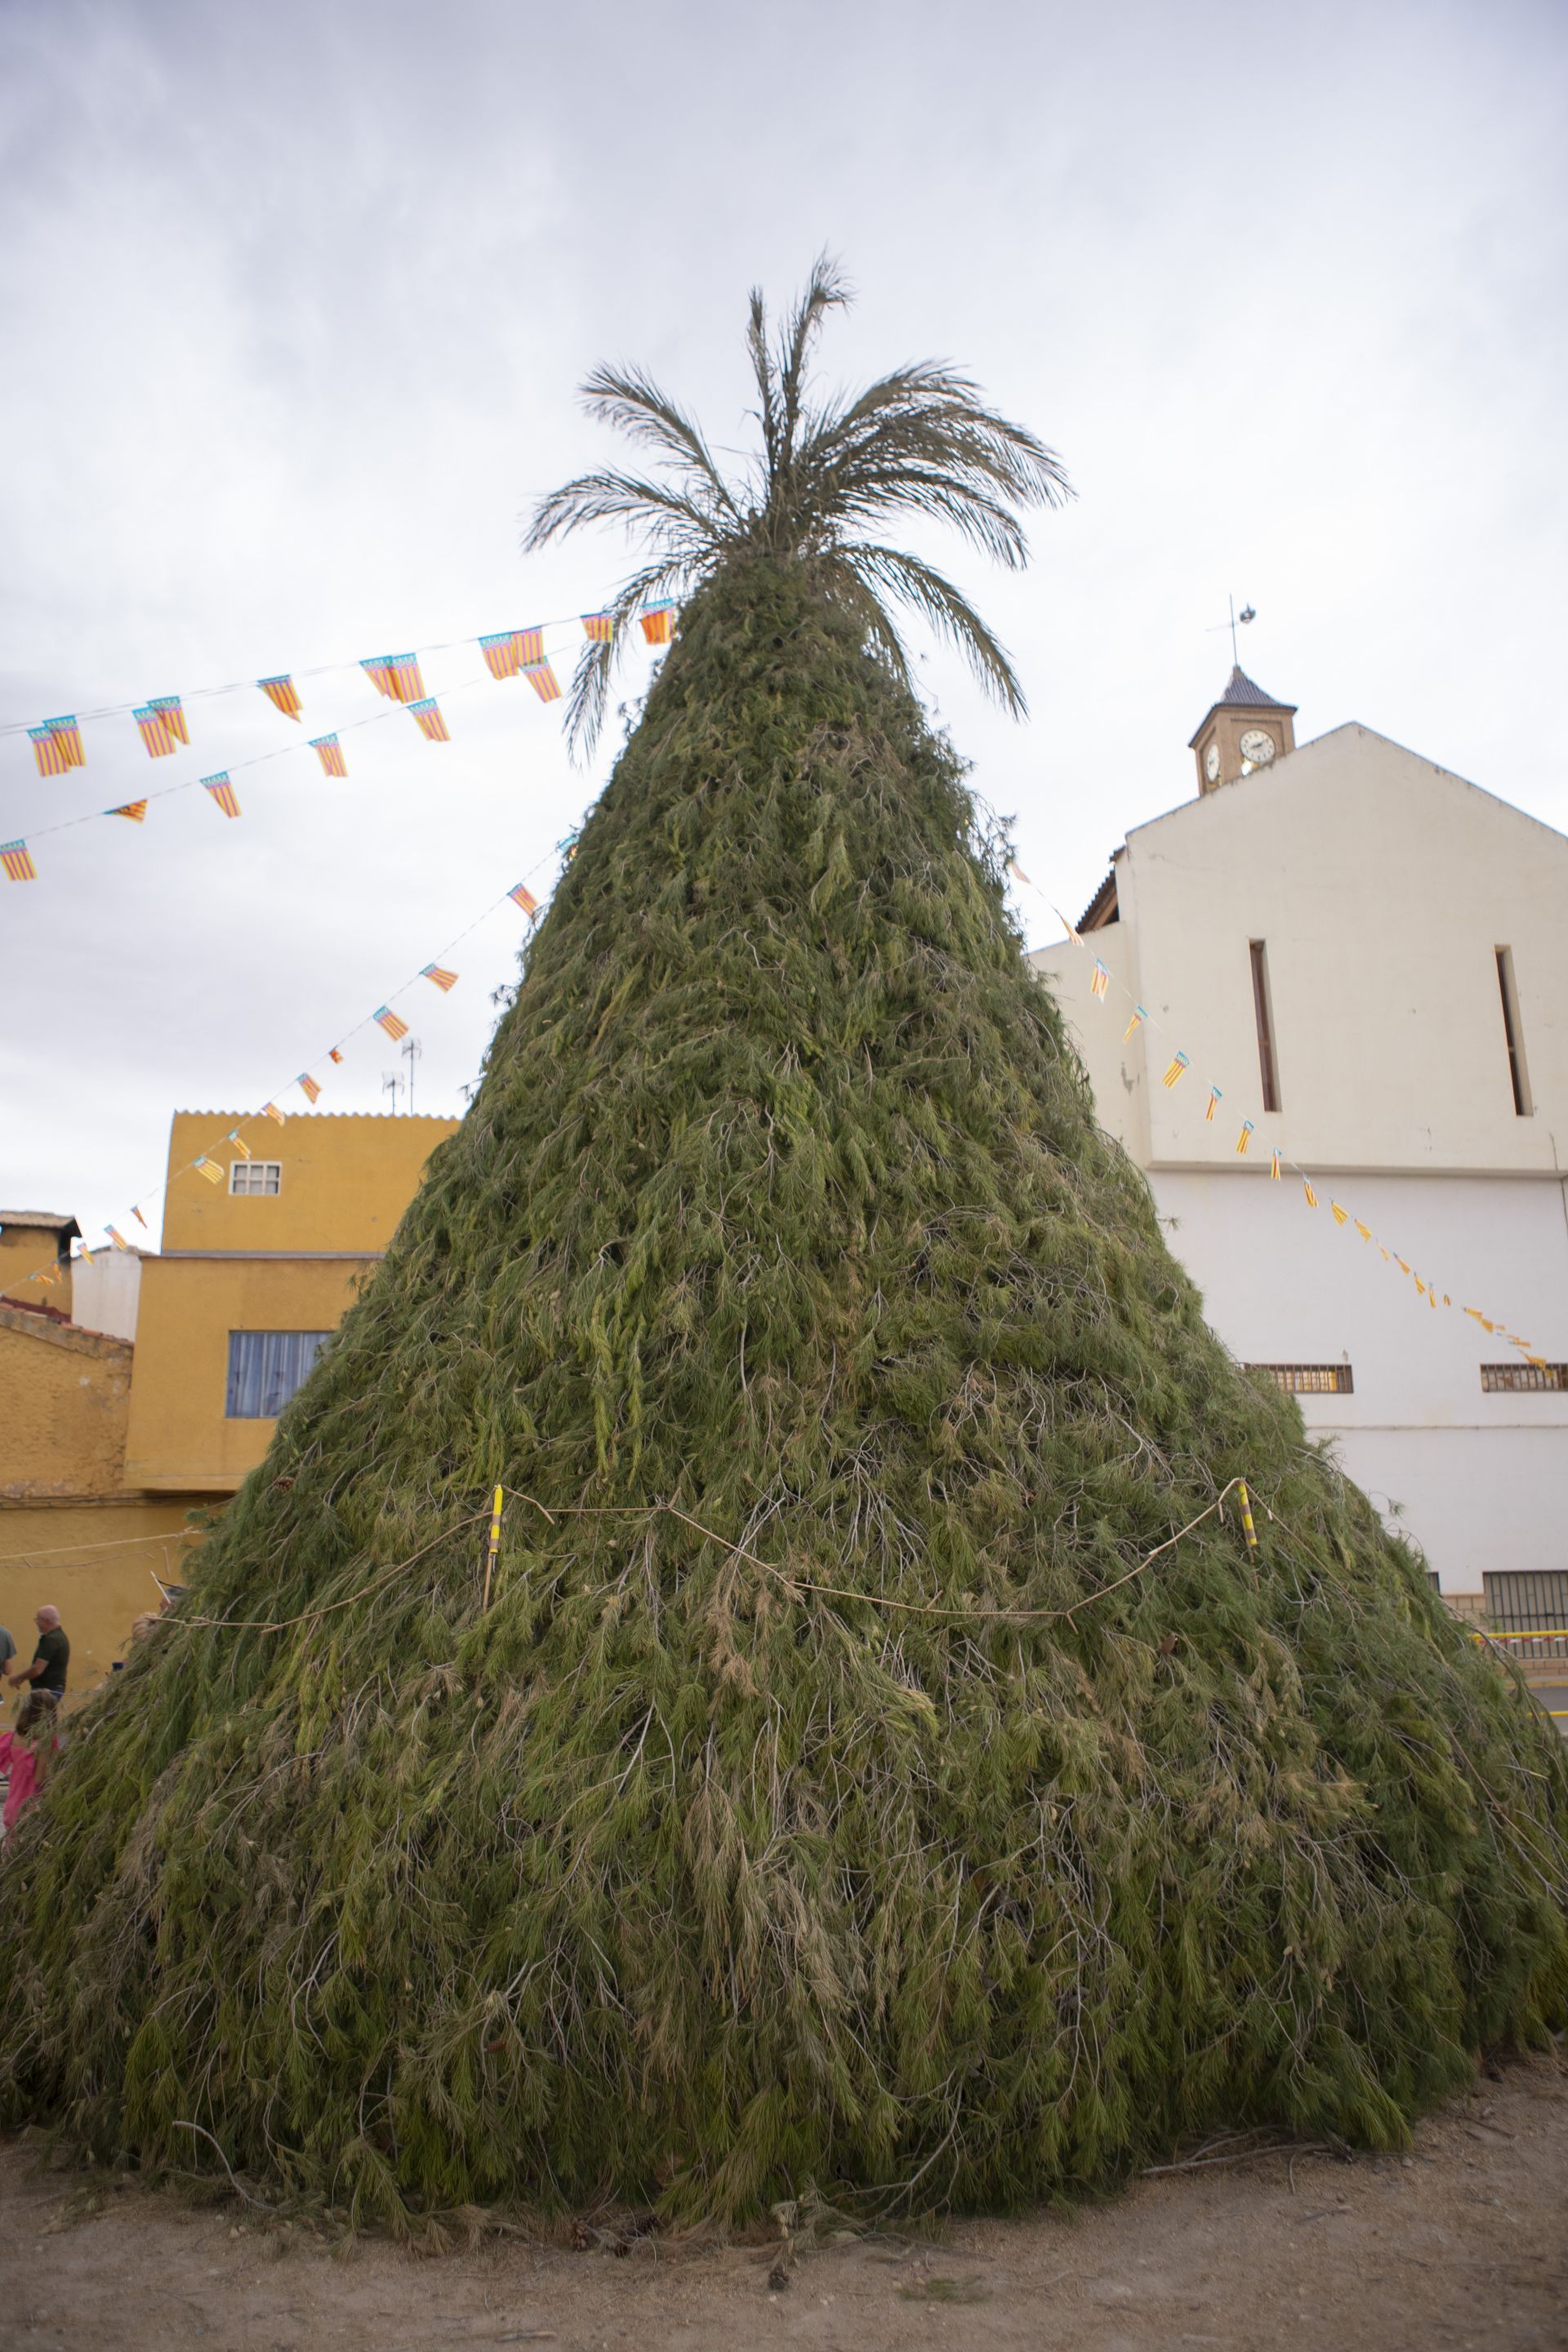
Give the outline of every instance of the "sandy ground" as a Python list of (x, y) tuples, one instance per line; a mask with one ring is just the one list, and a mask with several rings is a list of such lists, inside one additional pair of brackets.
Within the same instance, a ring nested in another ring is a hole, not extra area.
[(905, 2352), (905, 2347), (1039, 2347), (1058, 2352), (1166, 2352), (1166, 2347), (1311, 2347), (1318, 2352), (1403, 2352), (1403, 2347), (1568, 2347), (1568, 2060), (1516, 2064), (1420, 2128), (1409, 2157), (1347, 2162), (1312, 2154), (1202, 2167), (1142, 2181), (1125, 2197), (1075, 2215), (952, 2225), (933, 2237), (863, 2239), (801, 2252), (783, 2289), (769, 2286), (776, 2251), (757, 2245), (684, 2250), (655, 2236), (575, 2251), (501, 2239), (430, 2261), (378, 2240), (336, 2242), (231, 2201), (211, 2210), (98, 2175), (42, 2171), (29, 2145), (0, 2144), (0, 2342), (11, 2352), (404, 2352), (404, 2347), (542, 2345), (570, 2352), (748, 2352), (752, 2347), (811, 2347), (817, 2352)]

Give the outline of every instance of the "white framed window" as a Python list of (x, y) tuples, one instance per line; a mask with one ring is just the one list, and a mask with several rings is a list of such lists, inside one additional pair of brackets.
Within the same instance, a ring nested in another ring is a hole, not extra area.
[(226, 1418), (276, 1418), (309, 1373), (330, 1333), (325, 1331), (230, 1331), (226, 1405)]
[(234, 1196), (277, 1196), (280, 1192), (281, 1163), (253, 1159), (237, 1160), (229, 1165), (229, 1192)]

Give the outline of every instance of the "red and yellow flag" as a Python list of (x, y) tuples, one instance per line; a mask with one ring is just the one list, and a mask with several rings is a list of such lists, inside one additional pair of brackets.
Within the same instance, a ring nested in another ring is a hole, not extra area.
[(302, 1073), (298, 1077), (296, 1082), (304, 1093), (308, 1100), (313, 1104), (318, 1099), (321, 1090), (320, 1083), (310, 1074)]
[(387, 1007), (384, 1005), (376, 1010), (373, 1017), (375, 1021), (395, 1042), (407, 1034), (409, 1024)]
[(124, 1235), (112, 1223), (105, 1226), (106, 1234), (114, 1246), (119, 1249), (125, 1250), (130, 1246)]
[(136, 709), (132, 714), (150, 757), (171, 756), (181, 743), (188, 743), (188, 736), (178, 698), (161, 698)]
[(290, 676), (282, 674), (257, 680), (259, 689), (282, 715), (297, 719), (301, 717), (301, 703)]
[(1173, 1088), (1189, 1066), (1189, 1056), (1183, 1051), (1178, 1050), (1163, 1076), (1163, 1085), (1167, 1088)]
[(607, 610), (581, 615), (582, 625), (586, 637), (592, 642), (611, 642), (614, 635), (614, 623), (612, 614)]
[(337, 735), (333, 733), (320, 739), (312, 739), (311, 747), (317, 751), (323, 772), (329, 775), (345, 779), (347, 774), (346, 763)]
[(340, 1048), (334, 1047), (329, 1050), (329, 1060), (336, 1065), (341, 1065), (343, 1060), (343, 1055)]
[(237, 818), (241, 814), (240, 804), (226, 772), (220, 772), (214, 775), (201, 780), (204, 786), (216, 804), (227, 817)]
[(222, 1181), (224, 1174), (222, 1165), (205, 1155), (197, 1157), (191, 1164), (211, 1182), (217, 1183)]
[(435, 699), (428, 698), (408, 704), (408, 709), (426, 738), (432, 741), (449, 741), (450, 738), (443, 717)]
[(542, 659), (524, 666), (524, 673), (541, 700), (549, 703), (560, 698), (562, 690), (549, 660)]
[(521, 882), (510, 889), (507, 895), (527, 915), (531, 918), (538, 911), (538, 901), (524, 883)]
[(426, 698), (416, 654), (407, 653), (363, 659), (360, 665), (377, 689), (390, 699), (409, 705)]
[(422, 975), (444, 992), (449, 992), (459, 976), (455, 971), (434, 963), (422, 969)]
[(148, 805), (147, 800), (143, 799), (112, 808), (104, 814), (123, 818), (139, 824), (144, 822)]
[(1315, 1209), (1318, 1204), (1317, 1197), (1310, 1179), (1303, 1179), (1304, 1194), (1307, 1206)]
[(85, 754), (79, 725), (74, 714), (45, 720), (39, 728), (27, 730), (38, 772), (42, 775), (63, 773), (73, 768), (85, 766)]
[(279, 1124), (286, 1124), (286, 1114), (272, 1101), (268, 1100), (262, 1105), (261, 1109), (262, 1115), (268, 1117)]
[(18, 840), (0, 845), (0, 867), (11, 881), (30, 881), (37, 878), (36, 866), (24, 840)]
[(639, 615), (640, 624), (645, 638), (649, 645), (663, 645), (671, 642), (672, 624), (675, 608), (673, 600), (664, 600), (649, 607)]

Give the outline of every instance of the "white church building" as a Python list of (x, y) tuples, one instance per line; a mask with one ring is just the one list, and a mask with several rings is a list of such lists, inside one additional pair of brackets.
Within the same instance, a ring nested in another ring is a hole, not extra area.
[(1171, 1244), (1202, 1290), (1209, 1319), (1236, 1355), (1297, 1393), (1305, 1420), (1394, 1525), (1418, 1545), (1446, 1596), (1509, 1627), (1568, 1625), (1568, 839), (1472, 784), (1354, 722), (1297, 748), (1293, 712), (1237, 670), (1194, 737), (1198, 798), (1131, 832), (1072, 938), (1031, 957), (1062, 1007), (1090, 1077), (1100, 1120), (1146, 1172)]

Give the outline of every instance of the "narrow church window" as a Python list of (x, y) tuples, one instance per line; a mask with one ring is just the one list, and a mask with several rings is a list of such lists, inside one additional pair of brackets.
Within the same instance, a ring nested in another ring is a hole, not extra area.
[(1250, 960), (1257, 1028), (1263, 1107), (1267, 1112), (1279, 1112), (1280, 1103), (1268, 971), (1266, 942), (1259, 940), (1250, 941)]
[(1533, 1109), (1526, 1067), (1511, 949), (1503, 945), (1495, 950), (1502, 1008), (1504, 1030), (1515, 1112), (1520, 1117), (1531, 1117)]

